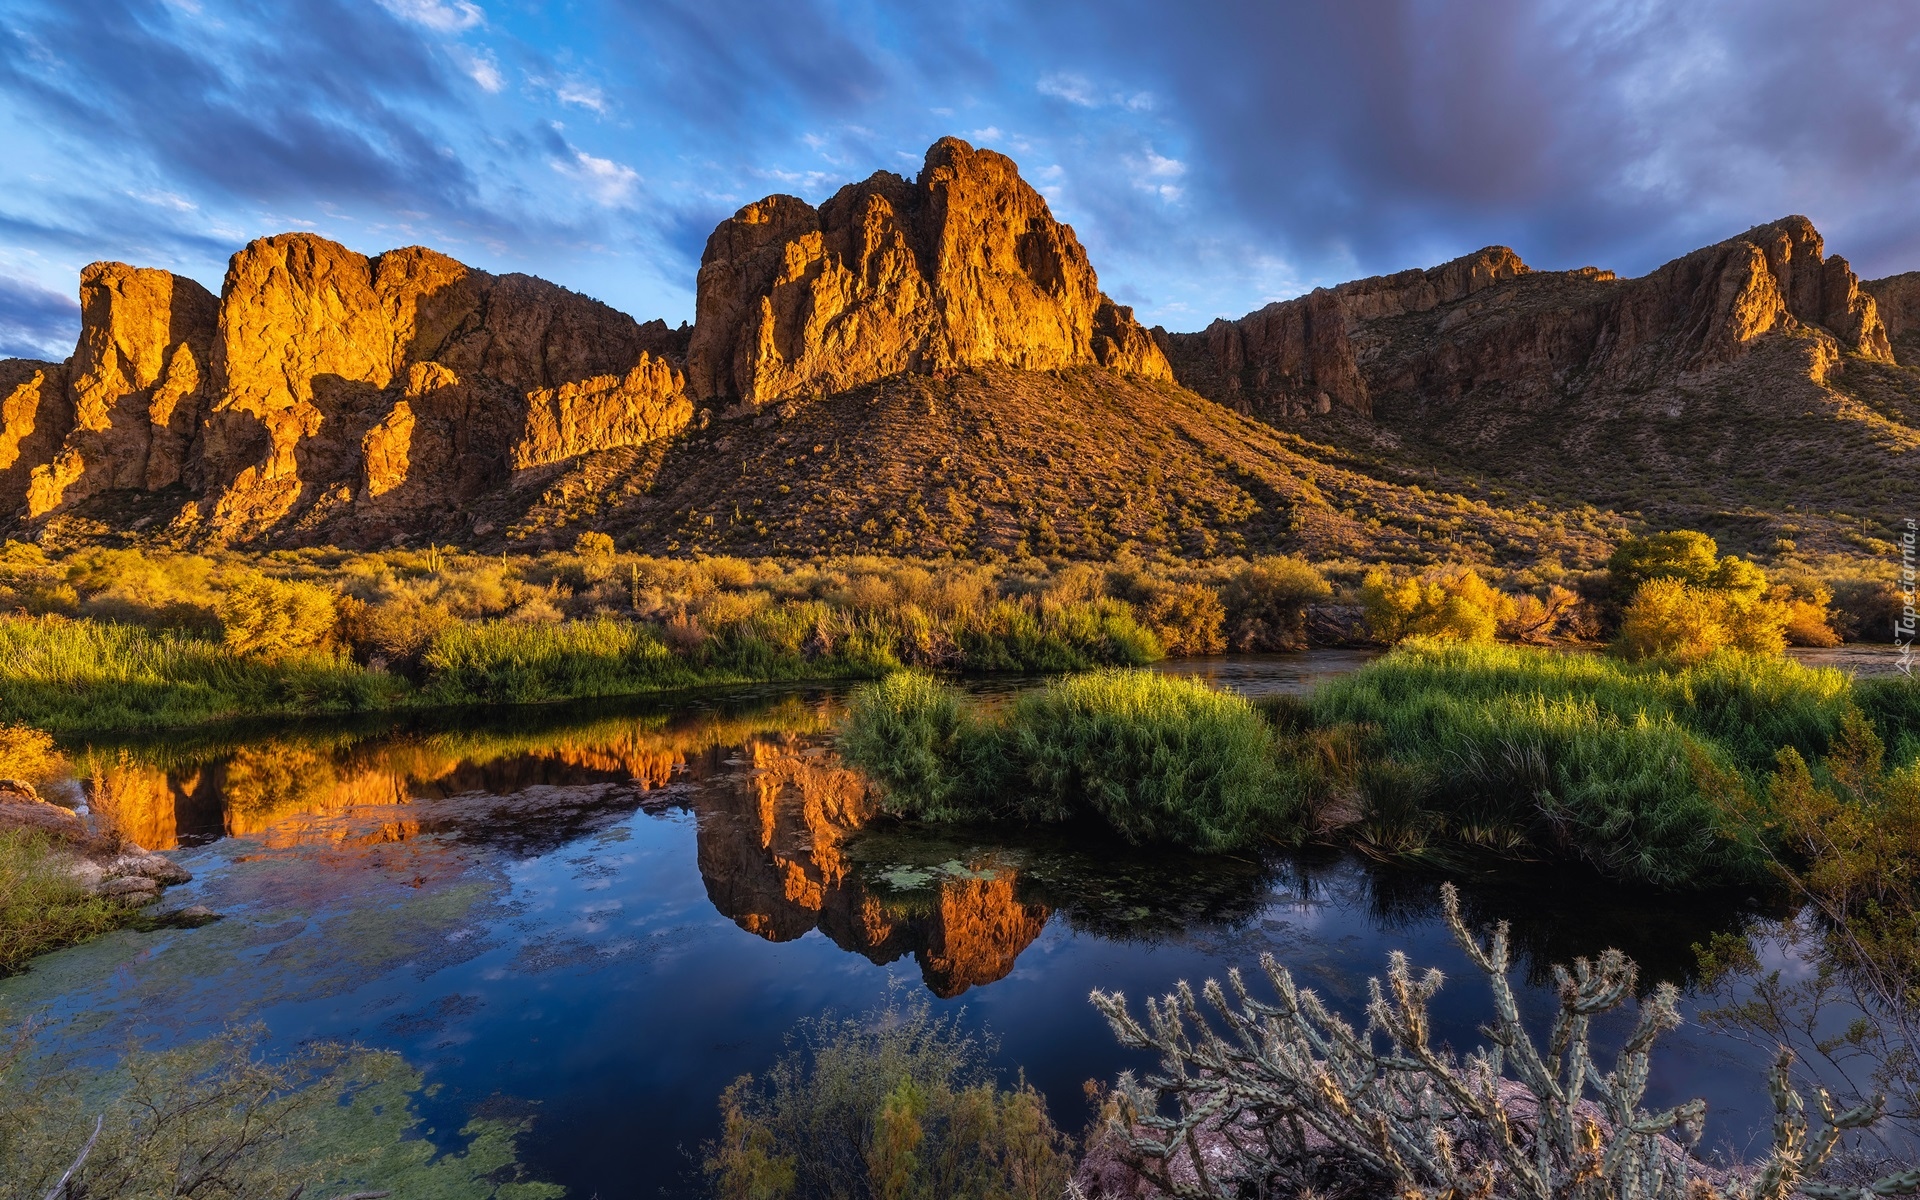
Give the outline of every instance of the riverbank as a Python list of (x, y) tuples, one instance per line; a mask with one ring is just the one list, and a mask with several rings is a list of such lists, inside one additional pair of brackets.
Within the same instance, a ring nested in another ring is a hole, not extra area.
[(1769, 877), (1782, 775), (1810, 764), (1819, 779), (1845, 770), (1837, 755), (1866, 753), (1853, 742), (1872, 738), (1873, 772), (1897, 779), (1920, 770), (1920, 689), (1901, 677), (1867, 681), (1778, 658), (1724, 651), (1690, 667), (1516, 647), (1416, 640), (1303, 698), (1280, 695), (1255, 704), (1188, 680), (1119, 671), (1062, 681), (989, 712), (927, 676), (899, 675), (857, 691), (840, 741), (845, 755), (886, 789), (886, 808), (905, 818), (939, 824), (1095, 822), (1133, 841), (1221, 852), (1328, 839), (1389, 859), (1455, 866), (1476, 856), (1575, 861), (1624, 882), (1677, 890), (1754, 883)]

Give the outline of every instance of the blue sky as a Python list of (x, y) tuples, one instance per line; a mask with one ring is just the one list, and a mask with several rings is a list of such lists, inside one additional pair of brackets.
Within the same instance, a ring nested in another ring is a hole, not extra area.
[(781, 190), (816, 201), (880, 168), (912, 175), (932, 140), (949, 133), (1011, 154), (1088, 247), (1106, 289), (1151, 322), (1187, 330), (1329, 282), (1436, 262), (1490, 243), (1510, 244), (1535, 266), (1603, 265), (1630, 274), (1787, 212), (1806, 212), (1866, 276), (1920, 268), (1920, 6), (1905, 0), (1829, 4), (1765, 0), (1459, 0), (1181, 0), (1000, 0), (880, 3), (845, 0), (0, 0), (0, 353), (64, 356), (74, 339), (76, 271), (101, 257), (172, 268), (217, 289), (227, 256), (253, 236), (309, 228), (366, 252), (422, 242), (486, 269), (530, 271), (601, 298), (641, 318), (690, 319), (699, 252), (714, 223), (747, 201)]

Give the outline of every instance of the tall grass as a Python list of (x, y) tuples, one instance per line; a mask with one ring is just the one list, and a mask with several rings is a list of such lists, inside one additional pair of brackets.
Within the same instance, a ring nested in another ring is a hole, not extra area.
[(1366, 758), (1390, 764), (1379, 797), (1363, 782), (1367, 810), (1388, 837), (1428, 845), (1437, 840), (1581, 859), (1614, 877), (1666, 887), (1700, 886), (1758, 878), (1766, 869), (1755, 831), (1720, 802), (1729, 773), (1754, 775), (1771, 769), (1776, 751), (1790, 745), (1810, 757), (1825, 753), (1854, 699), (1849, 678), (1836, 671), (1803, 668), (1789, 661), (1723, 653), (1691, 668), (1670, 670), (1597, 656), (1546, 653), (1510, 647), (1427, 642), (1413, 644), (1317, 691), (1311, 703), (1316, 724), (1359, 729)]
[(1020, 697), (997, 716), (976, 711), (950, 689), (925, 676), (900, 674), (859, 690), (842, 733), (842, 752), (889, 789), (891, 807), (901, 815), (936, 821), (1007, 819), (1044, 823), (1092, 819), (1135, 843), (1167, 843), (1207, 851), (1229, 850), (1289, 836), (1298, 826), (1302, 781), (1284, 768), (1273, 731), (1248, 702), (1196, 682), (1139, 671), (1102, 670), (1056, 682)]
[(45, 729), (149, 728), (186, 725), (237, 716), (358, 711), (393, 705), (405, 694), (405, 681), (362, 669), (347, 660), (320, 654), (273, 660), (242, 655), (204, 636), (111, 623), (49, 618), (3, 618), (0, 627), (0, 716)]

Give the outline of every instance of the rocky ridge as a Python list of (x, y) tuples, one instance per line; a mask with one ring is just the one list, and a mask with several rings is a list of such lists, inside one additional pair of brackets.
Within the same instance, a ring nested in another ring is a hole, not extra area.
[(648, 551), (1108, 554), (1130, 542), (1187, 554), (1291, 551), (1371, 558), (1588, 561), (1621, 520), (1706, 526), (1742, 548), (1795, 538), (1842, 553), (1872, 547), (1919, 442), (1920, 273), (1862, 283), (1803, 217), (1789, 217), (1684, 256), (1636, 280), (1602, 270), (1538, 271), (1498, 246), (1441, 265), (1330, 287), (1188, 335), (1146, 329), (1104, 295), (1083, 247), (1006, 157), (943, 138), (913, 180), (882, 171), (815, 206), (785, 195), (747, 205), (713, 231), (699, 270), (696, 325), (672, 331), (524, 274), (495, 276), (418, 246), (367, 257), (306, 233), (261, 239), (234, 255), (219, 297), (170, 273), (103, 262), (82, 273), (82, 338), (67, 363), (0, 360), (0, 515), (11, 533), (55, 545), (114, 538), (188, 544), (381, 546), (430, 539), (492, 549), (562, 547), (587, 528)]

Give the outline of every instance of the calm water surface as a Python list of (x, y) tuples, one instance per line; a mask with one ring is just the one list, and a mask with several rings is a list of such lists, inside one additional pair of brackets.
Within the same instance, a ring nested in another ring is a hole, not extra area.
[[(214, 735), (92, 750), (106, 796), (144, 844), (172, 848), (197, 877), (166, 902), (208, 904), (227, 918), (202, 929), (122, 934), (50, 957), (0, 987), (0, 1005), (63, 1019), (62, 1044), (110, 1057), (132, 1033), (165, 1044), (259, 1019), (282, 1048), (313, 1038), (349, 1039), (403, 1053), (435, 1086), (421, 1104), (447, 1143), (479, 1105), (531, 1105), (537, 1121), (523, 1144), (531, 1170), (585, 1198), (697, 1195), (699, 1145), (717, 1131), (716, 1095), (736, 1075), (766, 1068), (797, 1021), (822, 1012), (859, 1013), (906, 988), (998, 1035), (1000, 1063), (1023, 1069), (1072, 1131), (1087, 1120), (1082, 1082), (1146, 1064), (1118, 1049), (1085, 996), (1095, 986), (1141, 998), (1270, 953), (1353, 1015), (1393, 948), (1450, 974), (1435, 1011), (1440, 1034), (1462, 1047), (1477, 1042), (1485, 995), (1438, 922), (1437, 880), (1327, 853), (1270, 863), (1149, 853), (1057, 835), (995, 841), (860, 824), (865, 784), (829, 748), (838, 693), (816, 688), (714, 694), (668, 706), (522, 711), (444, 722)], [(1638, 959), (1646, 976), (1689, 984), (1693, 943), (1764, 918), (1754, 898), (1637, 896), (1560, 871), (1523, 870), (1461, 881), (1476, 920), (1513, 920), (1533, 1016), (1546, 1014), (1545, 964), (1616, 944)], [(1745, 1148), (1764, 1119), (1763, 1054), (1689, 1027), (1668, 1039), (1649, 1106), (1702, 1094), (1714, 1109), (1708, 1141)], [(1331, 653), (1185, 662), (1170, 668), (1253, 694), (1297, 690), (1364, 657)]]

